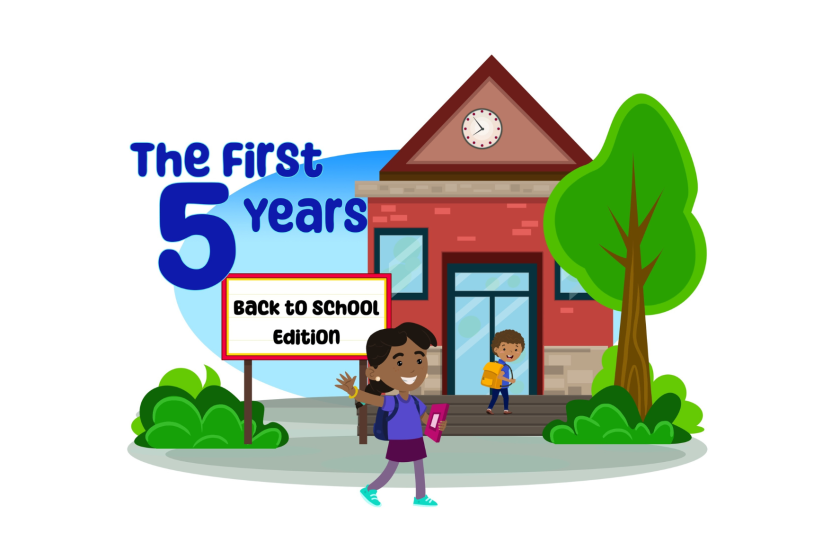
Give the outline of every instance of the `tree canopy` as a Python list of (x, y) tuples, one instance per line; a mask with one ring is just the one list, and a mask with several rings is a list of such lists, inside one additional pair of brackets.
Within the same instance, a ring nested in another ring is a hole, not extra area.
[(702, 230), (692, 211), (697, 192), (697, 180), (691, 156), (678, 126), (661, 104), (648, 95), (638, 94), (627, 100), (619, 109), (611, 125), (603, 148), (593, 161), (569, 174), (555, 188), (548, 200), (544, 220), (545, 239), (554, 258), (595, 300), (612, 309), (622, 310), (625, 270), (615, 257), (625, 257), (627, 253), (622, 232), (628, 232), (631, 213), (631, 185), (634, 175), (639, 219), (643, 220), (656, 206), (641, 243), (642, 267), (658, 260), (644, 284), (645, 314), (658, 314), (672, 309), (687, 299), (697, 287), (703, 275), (706, 259), (706, 245)]

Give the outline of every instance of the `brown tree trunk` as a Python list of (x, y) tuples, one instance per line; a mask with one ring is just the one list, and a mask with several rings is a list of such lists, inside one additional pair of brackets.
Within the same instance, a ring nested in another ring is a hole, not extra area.
[(619, 351), (617, 357), (615, 383), (628, 391), (636, 403), (643, 420), (652, 404), (652, 398), (649, 371), (649, 363), (641, 259), (639, 248), (635, 247), (628, 256), (628, 265), (625, 271), (625, 277), (619, 335)]
[(659, 256), (646, 266), (642, 267), (641, 242), (659, 199), (653, 205), (643, 222), (639, 224), (634, 168), (631, 183), (631, 202), (628, 231), (626, 233), (613, 214), (613, 217), (623, 239), (627, 253), (625, 258), (603, 248), (625, 268), (625, 274), (619, 335), (619, 349), (616, 366), (615, 384), (625, 388), (633, 398), (643, 420), (652, 404), (652, 399), (645, 313), (644, 285)]

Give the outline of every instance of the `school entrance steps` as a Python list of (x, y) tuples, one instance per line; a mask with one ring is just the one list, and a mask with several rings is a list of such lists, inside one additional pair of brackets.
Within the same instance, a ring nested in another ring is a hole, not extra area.
[[(487, 395), (427, 395), (417, 396), (428, 406), (439, 403), (449, 403), (446, 429), (443, 436), (541, 436), (543, 429), (548, 422), (557, 419), (566, 420), (566, 402), (577, 399), (588, 399), (590, 396), (572, 395), (526, 395), (510, 396), (509, 415), (503, 415), (503, 400), (500, 394), (493, 411), (494, 415), (487, 415), (486, 410), (491, 397)], [(372, 438), (377, 407), (368, 406), (367, 433)]]

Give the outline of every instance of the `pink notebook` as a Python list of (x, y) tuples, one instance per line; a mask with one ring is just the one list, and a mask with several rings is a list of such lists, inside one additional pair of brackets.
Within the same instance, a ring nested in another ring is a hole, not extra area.
[(440, 422), (445, 421), (449, 406), (449, 403), (433, 404), (428, 412), (429, 416), (424, 434), (434, 441), (439, 443), (442, 433), (439, 427)]

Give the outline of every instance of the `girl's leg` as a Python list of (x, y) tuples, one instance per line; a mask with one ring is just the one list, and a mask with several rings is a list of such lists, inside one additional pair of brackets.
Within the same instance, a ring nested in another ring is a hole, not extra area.
[(372, 490), (376, 490), (380, 489), (388, 483), (397, 469), (398, 463), (394, 461), (389, 461), (381, 475), (372, 483), (368, 485), (368, 489)]
[(416, 489), (416, 498), (419, 500), (426, 496), (425, 478), (423, 461), (422, 459), (414, 462), (415, 481)]

